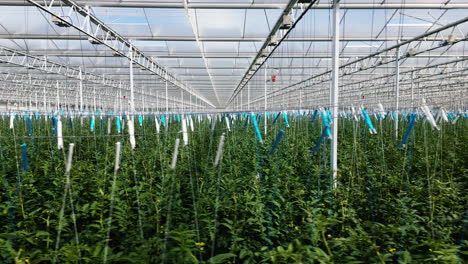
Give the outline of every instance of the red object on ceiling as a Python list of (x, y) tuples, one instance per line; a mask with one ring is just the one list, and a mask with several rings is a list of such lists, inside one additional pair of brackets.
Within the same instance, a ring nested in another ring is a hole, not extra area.
[(271, 80), (272, 82), (276, 82), (276, 75), (272, 75)]

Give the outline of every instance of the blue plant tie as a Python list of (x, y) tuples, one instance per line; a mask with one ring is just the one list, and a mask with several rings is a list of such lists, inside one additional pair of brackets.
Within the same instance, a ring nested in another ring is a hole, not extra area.
[(23, 171), (27, 171), (29, 167), (27, 152), (27, 144), (23, 143), (21, 146), (22, 152), (22, 165)]
[(71, 117), (69, 120), (69, 128), (72, 129), (73, 129), (73, 122)]
[(101, 115), (101, 109), (98, 109), (97, 111), (97, 115)]
[(374, 127), (368, 114), (366, 110), (364, 109), (363, 108), (362, 113), (363, 115), (366, 123), (368, 127), (371, 132), (371, 133), (375, 133), (376, 132)]
[(93, 132), (95, 127), (95, 117), (93, 116), (91, 117), (90, 126), (90, 131)]
[(164, 116), (161, 116), (160, 119), (163, 125), (166, 126), (167, 124), (166, 125), (166, 120)]
[(284, 120), (287, 127), (289, 127), (289, 124), (287, 112), (284, 112), (283, 115)]
[(266, 112), (266, 117), (269, 118), (270, 118), (270, 113), (268, 112)]
[(332, 123), (332, 117), (331, 113), (329, 109), (326, 109), (327, 116), (328, 120), (328, 123)]
[(56, 116), (54, 116), (52, 117), (53, 129), (53, 135), (56, 136), (57, 134), (57, 120)]
[(257, 123), (261, 123), (261, 121), (262, 115), (259, 113), (256, 118)]
[(329, 127), (326, 126), (322, 131), (322, 132), (317, 142), (312, 150), (312, 156), (313, 156), (318, 153), (319, 150), (322, 142), (326, 135), (327, 137), (328, 135)]
[(281, 113), (282, 112), (278, 112), (275, 116), (275, 117), (272, 123), (273, 125), (276, 124), (277, 121)]
[(142, 126), (143, 124), (143, 116), (139, 115), (138, 117), (139, 125)]
[(280, 129), (278, 134), (277, 135), (275, 140), (269, 153), (271, 155), (273, 155), (277, 147), (283, 136), (284, 132), (284, 130), (282, 129)]
[(263, 142), (263, 141), (258, 125), (257, 120), (254, 113), (251, 114), (252, 121), (256, 135), (258, 139), (262, 144)]
[(315, 108), (312, 118), (312, 122), (314, 122), (315, 121), (318, 114), (318, 110), (316, 109)]
[(179, 124), (181, 122), (181, 118), (180, 115), (177, 115), (177, 120)]
[(403, 137), (403, 138), (399, 147), (399, 149), (401, 149), (406, 146), (407, 143), (410, 135), (414, 127), (416, 122), (417, 116), (416, 114), (412, 114), (410, 120), (410, 122)]
[(117, 132), (120, 133), (121, 133), (121, 126), (120, 117), (116, 117), (116, 124)]
[(452, 121), (453, 123), (454, 119), (452, 113), (448, 112), (447, 113), (448, 118), (449, 116), (450, 121)]
[(246, 128), (248, 124), (248, 121), (250, 116), (248, 115), (246, 115), (246, 118), (244, 124), (244, 128)]
[(27, 119), (28, 135), (31, 136), (32, 136), (33, 132), (33, 130), (31, 118), (32, 117), (28, 116)]
[(390, 111), (387, 111), (387, 112), (384, 118), (383, 117), (383, 121), (384, 119), (385, 121), (390, 114)]
[(328, 138), (329, 137), (331, 136), (331, 133), (329, 121), (326, 113), (325, 112), (321, 112), (322, 118), (324, 125), (325, 132)]

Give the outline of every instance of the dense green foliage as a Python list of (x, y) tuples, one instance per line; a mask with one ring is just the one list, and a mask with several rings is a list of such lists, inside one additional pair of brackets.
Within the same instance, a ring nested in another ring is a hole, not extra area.
[[(456, 124), (442, 123), (440, 131), (434, 130), (422, 119), (418, 120), (406, 148), (398, 148), (408, 122), (401, 119), (399, 137), (395, 139), (392, 120), (374, 121), (378, 134), (370, 135), (365, 123), (340, 118), (338, 188), (333, 190), (329, 167), (329, 140), (324, 140), (319, 152), (312, 156), (311, 151), (322, 131), (322, 120), (311, 121), (311, 116), (290, 117), (291, 127), (286, 128), (283, 121), (273, 125), (269, 119), (268, 135), (260, 145), (249, 123), (247, 127), (243, 116), (232, 122), (231, 131), (227, 131), (224, 120), (211, 132), (209, 120), (195, 121), (195, 132), (189, 134), (189, 145), (180, 147), (176, 170), (169, 169), (176, 137), (182, 139), (180, 124), (174, 119), (160, 134), (156, 134), (154, 119), (147, 117), (142, 127), (135, 122), (137, 146), (133, 151), (126, 135), (107, 135), (107, 119), (97, 119), (95, 132), (89, 131), (89, 119), (75, 120), (72, 129), (67, 118), (63, 118), (65, 150), (57, 150), (51, 119), (33, 119), (33, 137), (25, 137), (28, 133), (26, 120), (15, 120), (15, 129), (8, 129), (8, 119), (0, 120), (0, 159), (2, 178), (0, 189), (0, 254), (5, 263), (56, 263), (102, 263), (105, 253), (108, 224), (111, 228), (107, 263), (462, 263), (467, 257), (468, 152), (467, 119), (461, 118)], [(112, 222), (110, 218), (116, 141), (122, 142), (121, 166), (116, 175)], [(66, 188), (65, 166), (68, 143), (75, 143), (69, 193)], [(217, 167), (213, 166), (219, 140), (222, 133), (226, 135), (222, 163)], [(286, 131), (274, 154), (269, 154), (274, 138), (281, 128)], [(22, 143), (27, 143), (28, 168), (23, 170), (21, 148)], [(63, 206), (65, 213), (59, 226), (60, 212)], [(60, 241), (55, 251), (58, 236)]]

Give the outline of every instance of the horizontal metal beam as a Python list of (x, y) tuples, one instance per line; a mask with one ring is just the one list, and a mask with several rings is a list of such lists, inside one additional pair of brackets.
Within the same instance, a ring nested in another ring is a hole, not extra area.
[[(74, 67), (76, 68), (81, 67), (84, 69), (97, 69), (101, 68), (106, 69), (128, 69), (128, 66), (124, 65), (99, 64), (94, 65), (88, 64), (86, 65), (69, 65), (69, 67)], [(329, 66), (323, 66), (309, 65), (311, 66), (303, 65), (292, 65), (290, 66), (286, 66), (270, 67), (270, 70), (295, 69), (329, 69)], [(205, 66), (198, 66), (182, 65), (180, 66), (167, 66), (168, 69), (183, 69), (181, 70), (189, 69), (187, 70), (194, 69), (194, 70), (201, 69), (205, 69)], [(212, 70), (214, 69), (219, 70), (243, 70), (247, 69), (247, 66), (243, 67), (239, 66), (232, 67), (228, 66), (214, 66), (209, 68)], [(116, 74), (128, 75), (128, 72), (122, 72), (98, 72), (102, 74), (111, 75)], [(388, 66), (384, 65), (377, 68), (382, 69), (394, 69), (394, 66)], [(0, 67), (18, 67), (20, 66), (14, 65), (0, 65)], [(405, 66), (403, 65), (399, 68), (414, 68), (414, 66)], [(145, 73), (134, 73), (134, 75), (139, 75), (139, 74), (143, 75)]]
[[(73, 57), (115, 57), (114, 53), (107, 52), (103, 52), (71, 50), (29, 50), (29, 55), (41, 56)], [(330, 59), (332, 55), (327, 52), (316, 52), (309, 54), (300, 53), (296, 52), (297, 53), (282, 53), (274, 54), (269, 58), (274, 59), (307, 58), (318, 59)], [(250, 53), (238, 53), (234, 52), (228, 53), (217, 52), (209, 53), (211, 52), (205, 53), (205, 57), (209, 59), (231, 59), (246, 58), (250, 59), (255, 57), (256, 53), (248, 52)], [(202, 53), (187, 52), (183, 53), (183, 52), (171, 54), (157, 52), (145, 51), (145, 53), (154, 58), (202, 58)], [(450, 57), (467, 57), (468, 54), (462, 51), (458, 52), (454, 51), (448, 51), (441, 54), (434, 52), (426, 54), (421, 53), (414, 56), (411, 58)], [(340, 55), (340, 59), (353, 59), (368, 56), (369, 52), (342, 52)], [(388, 58), (392, 58), (392, 56), (385, 56)]]
[[(51, 40), (87, 40), (87, 37), (80, 35), (64, 35), (42, 34), (0, 34), (0, 39), (23, 39), (42, 40), (46, 39)], [(196, 41), (195, 37), (189, 36), (144, 36), (126, 35), (127, 38), (136, 41), (171, 41), (194, 42)], [(198, 41), (207, 42), (260, 42), (266, 39), (263, 37), (200, 37)], [(400, 37), (396, 36), (388, 36), (377, 38), (367, 37), (344, 37), (340, 38), (340, 41), (349, 42), (396, 41), (398, 40), (403, 41), (411, 39), (407, 36)], [(330, 37), (289, 37), (284, 40), (286, 42), (329, 42), (333, 39)], [(442, 36), (433, 36), (426, 38), (426, 41), (441, 41), (447, 39)], [(134, 46), (139, 47), (138, 42)]]
[[(444, 4), (448, 1), (441, 1), (441, 3), (424, 3), (422, 0), (421, 3), (385, 3), (381, 4), (363, 3), (340, 3), (340, 9), (468, 9), (468, 3), (452, 3)], [(79, 5), (88, 5), (94, 7), (134, 8), (184, 8), (184, 4), (181, 2), (145, 1), (125, 1), (117, 0), (101, 1), (78, 0), (74, 1)], [(221, 1), (215, 2), (210, 2), (188, 3), (187, 8), (192, 9), (283, 9), (287, 5), (283, 2), (257, 3), (245, 3), (225, 2)], [(0, 6), (23, 6), (28, 5), (24, 0), (0, 0)], [(331, 5), (328, 3), (320, 3), (313, 9), (332, 9)], [(59, 1), (55, 1), (52, 6), (60, 6), (64, 4)]]

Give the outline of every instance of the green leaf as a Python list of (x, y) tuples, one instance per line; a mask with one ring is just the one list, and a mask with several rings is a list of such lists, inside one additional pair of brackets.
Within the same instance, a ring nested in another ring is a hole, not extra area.
[(219, 254), (209, 259), (208, 262), (213, 264), (216, 263), (223, 263), (228, 260), (228, 259), (236, 256), (236, 254), (230, 253), (221, 253), (223, 254)]

